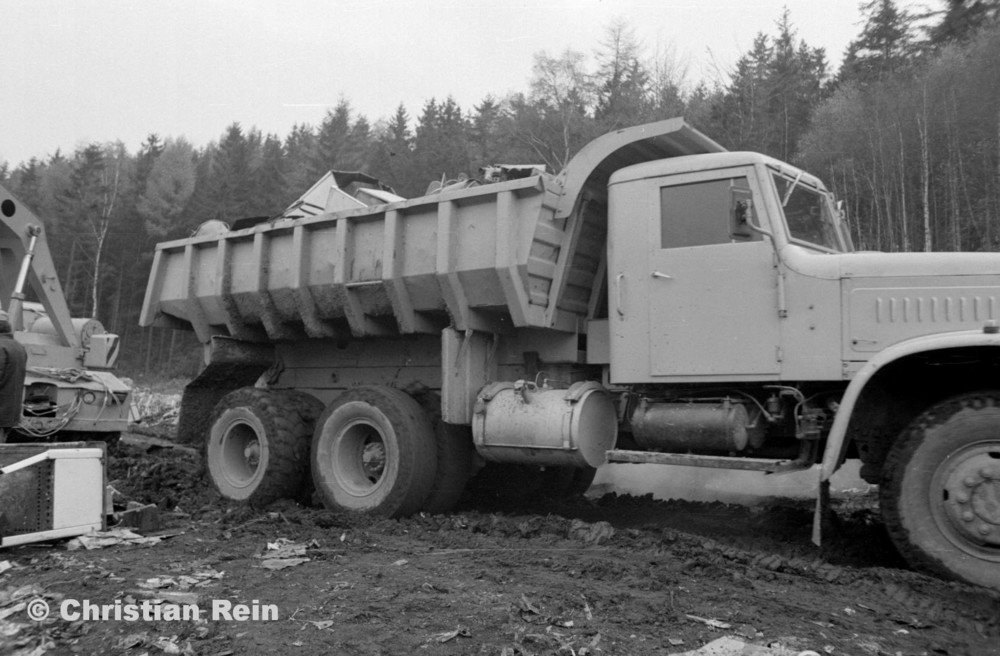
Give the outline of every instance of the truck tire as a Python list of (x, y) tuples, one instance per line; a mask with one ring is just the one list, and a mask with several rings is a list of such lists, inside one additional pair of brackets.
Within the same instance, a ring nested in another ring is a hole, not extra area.
[(260, 508), (280, 498), (302, 499), (309, 491), (308, 458), (309, 441), (315, 420), (324, 404), (308, 394), (289, 391), (276, 391), (243, 387), (224, 396), (214, 409), (208, 437), (205, 443), (205, 460), (208, 476), (222, 496)]
[(475, 451), (470, 427), (448, 424), (439, 420), (435, 422), (437, 467), (434, 484), (421, 510), (433, 514), (447, 513), (453, 509), (460, 499), (472, 474)]
[(400, 390), (381, 386), (365, 386), (346, 391), (331, 403), (317, 421), (312, 443), (312, 475), (316, 490), (326, 507), (333, 510), (370, 513), (391, 517), (404, 517), (418, 512), (426, 501), (434, 484), (437, 465), (435, 434), (428, 416), (414, 399)]
[(1000, 391), (986, 391), (961, 395), (935, 405), (914, 420), (891, 447), (884, 466), (880, 490), (881, 514), (893, 541), (906, 560), (914, 567), (937, 574), (1000, 590)]

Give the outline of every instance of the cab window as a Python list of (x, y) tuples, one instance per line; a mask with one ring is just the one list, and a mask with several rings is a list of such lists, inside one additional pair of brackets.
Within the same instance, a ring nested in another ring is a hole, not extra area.
[(773, 171), (772, 175), (781, 203), (789, 234), (793, 241), (820, 249), (838, 252), (846, 250), (841, 242), (840, 231), (829, 196), (801, 182), (800, 177), (791, 178)]
[(672, 248), (752, 241), (760, 239), (758, 234), (749, 229), (748, 221), (753, 210), (750, 188), (746, 177), (735, 177), (662, 187), (660, 191), (661, 233), (660, 248)]

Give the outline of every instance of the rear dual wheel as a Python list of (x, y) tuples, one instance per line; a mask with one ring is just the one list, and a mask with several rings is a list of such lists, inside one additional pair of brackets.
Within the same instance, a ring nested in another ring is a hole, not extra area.
[(325, 506), (334, 510), (377, 514), (392, 517), (403, 517), (420, 511), (445, 512), (456, 503), (468, 478), (472, 462), (472, 442), (467, 430), (432, 421), (427, 412), (411, 397), (398, 389), (381, 386), (365, 386), (346, 391), (334, 400), (317, 421), (312, 443), (311, 467), (316, 490)]

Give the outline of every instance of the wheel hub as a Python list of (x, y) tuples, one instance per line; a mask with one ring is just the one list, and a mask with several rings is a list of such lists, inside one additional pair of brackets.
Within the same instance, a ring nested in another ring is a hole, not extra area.
[(377, 482), (382, 475), (384, 471), (386, 463), (386, 458), (384, 446), (380, 441), (370, 441), (364, 445), (362, 453), (362, 467), (367, 478), (373, 483)]
[(256, 469), (260, 461), (260, 446), (259, 442), (255, 440), (248, 444), (244, 449), (244, 458), (248, 466), (252, 469)]
[(1000, 444), (980, 444), (970, 446), (955, 455), (944, 473), (943, 479), (945, 504), (948, 518), (957, 533), (967, 540), (983, 546), (1000, 547)]
[(382, 481), (389, 466), (389, 457), (385, 443), (379, 430), (369, 422), (363, 420), (351, 423), (338, 435), (336, 452), (333, 456), (334, 470), (340, 483), (349, 494), (361, 497), (373, 493)]

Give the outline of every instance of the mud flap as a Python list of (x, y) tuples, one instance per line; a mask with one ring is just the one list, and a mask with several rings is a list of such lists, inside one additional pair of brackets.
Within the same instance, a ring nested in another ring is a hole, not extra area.
[(209, 343), (209, 363), (202, 372), (185, 387), (182, 397), (180, 414), (178, 422), (177, 439), (180, 443), (201, 444), (208, 433), (212, 411), (218, 402), (228, 393), (239, 388), (253, 385), (257, 380), (274, 362), (274, 351), (271, 345), (250, 343), (216, 336)]
[(830, 480), (820, 480), (818, 487), (816, 503), (814, 514), (812, 537), (812, 542), (817, 546), (821, 546), (823, 526), (830, 514)]

